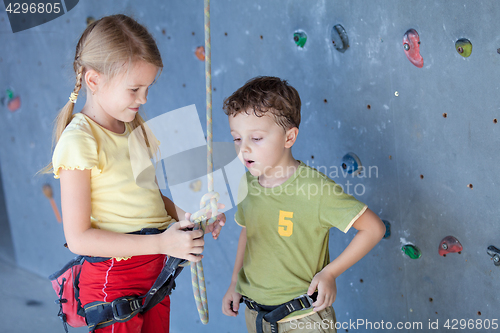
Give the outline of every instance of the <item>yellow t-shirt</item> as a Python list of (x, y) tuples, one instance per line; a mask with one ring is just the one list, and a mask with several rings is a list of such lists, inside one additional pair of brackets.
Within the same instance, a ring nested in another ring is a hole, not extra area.
[(82, 113), (77, 113), (64, 131), (55, 148), (52, 160), (54, 171), (54, 178), (59, 179), (59, 169), (80, 170), (91, 169), (91, 224), (93, 228), (103, 229), (115, 232), (126, 233), (137, 231), (143, 228), (152, 228), (165, 229), (173, 220), (167, 213), (159, 189), (149, 189), (138, 186), (135, 181), (130, 160), (128, 140), (130, 129), (128, 125), (124, 133), (118, 134), (104, 128)]

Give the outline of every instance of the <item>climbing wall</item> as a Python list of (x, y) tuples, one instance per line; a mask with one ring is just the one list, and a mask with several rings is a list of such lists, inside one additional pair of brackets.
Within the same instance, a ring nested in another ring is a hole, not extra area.
[[(299, 138), (293, 149), (294, 157), (322, 171), (362, 201), (390, 225), (391, 232), (367, 256), (337, 279), (338, 294), (334, 306), (342, 332), (369, 332), (400, 328), (404, 332), (463, 330), (494, 332), (499, 303), (495, 287), (500, 281), (489, 246), (500, 247), (498, 217), (499, 130), (498, 81), (500, 74), (500, 4), (493, 1), (315, 1), (211, 1), (214, 142), (230, 142), (227, 118), (222, 110), (222, 100), (255, 75), (271, 75), (285, 78), (300, 92), (303, 107)], [(46, 277), (73, 256), (63, 246), (64, 236), (49, 199), (42, 193), (43, 184), (51, 184), (56, 210), (60, 208), (59, 183), (49, 176), (34, 174), (49, 162), (52, 122), (59, 108), (65, 104), (74, 84), (71, 61), (76, 43), (89, 18), (122, 12), (133, 16), (149, 28), (158, 42), (165, 66), (158, 83), (150, 89), (146, 110), (149, 118), (195, 103), (204, 129), (205, 112), (204, 67), (199, 48), (204, 44), (202, 0), (143, 4), (135, 1), (102, 2), (91, 0), (79, 3), (66, 14), (40, 26), (12, 34), (5, 8), (0, 5), (0, 91), (2, 102), (0, 113), (0, 164), (11, 237), (2, 234), (2, 238), (12, 242), (17, 264)], [(210, 310), (210, 323), (202, 326), (195, 309), (188, 271), (182, 274), (172, 298), (172, 332), (244, 332), (244, 317), (230, 318), (221, 314), (221, 301), (230, 280), (240, 228), (233, 222), (234, 208), (226, 213), (229, 222), (218, 241), (207, 240), (204, 263)], [(340, 254), (356, 233), (331, 230), (330, 257)], [(84, 98), (78, 99), (76, 109), (83, 107)]]

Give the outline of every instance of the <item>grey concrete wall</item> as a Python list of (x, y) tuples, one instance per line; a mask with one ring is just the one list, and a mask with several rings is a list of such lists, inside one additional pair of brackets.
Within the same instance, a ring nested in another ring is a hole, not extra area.
[[(221, 109), (222, 101), (252, 76), (273, 75), (288, 79), (301, 95), (303, 106), (299, 138), (294, 150), (295, 157), (311, 165), (333, 171), (340, 168), (342, 156), (351, 151), (357, 154), (365, 166), (373, 167), (371, 177), (357, 178), (338, 176), (333, 179), (352, 192), (358, 183), (358, 197), (382, 218), (392, 223), (392, 235), (337, 280), (338, 295), (334, 306), (340, 323), (361, 319), (373, 322), (421, 322), (425, 331), (429, 322), (439, 320), (439, 331), (444, 332), (446, 319), (496, 319), (499, 303), (494, 286), (500, 281), (498, 271), (486, 253), (487, 246), (498, 244), (498, 149), (499, 125), (494, 122), (500, 115), (498, 102), (500, 3), (493, 1), (288, 1), (222, 1), (212, 1), (212, 60), (214, 124), (214, 141), (230, 141), (227, 120)], [(151, 88), (146, 106), (149, 118), (191, 104), (196, 104), (203, 124), (205, 117), (204, 64), (194, 56), (195, 47), (203, 45), (203, 1), (188, 0), (180, 2), (82, 1), (69, 13), (44, 25), (14, 34), (10, 30), (4, 8), (0, 6), (0, 93), (9, 87), (22, 97), (22, 108), (13, 113), (2, 107), (0, 114), (0, 159), (6, 206), (18, 265), (45, 276), (56, 270), (72, 256), (62, 246), (64, 239), (61, 225), (56, 222), (48, 201), (41, 192), (43, 182), (52, 184), (59, 205), (59, 184), (49, 176), (33, 175), (50, 160), (51, 125), (58, 109), (65, 103), (74, 85), (71, 61), (76, 43), (85, 26), (87, 16), (99, 17), (120, 12), (134, 16), (148, 27), (158, 42), (165, 66), (159, 82)], [(222, 297), (229, 283), (240, 229), (232, 222), (234, 210), (227, 213), (228, 223), (218, 241), (208, 241), (204, 262), (207, 281), (211, 320), (208, 326), (200, 324), (192, 296), (188, 271), (182, 274), (172, 298), (172, 332), (244, 332), (244, 318), (226, 318), (220, 311)], [(423, 68), (414, 67), (404, 55), (402, 36), (411, 27), (420, 33)], [(340, 54), (331, 44), (330, 33), (335, 24), (342, 24), (349, 38), (351, 48)], [(437, 254), (440, 240), (449, 235), (457, 237), (464, 247), (463, 252), (442, 257)], [(332, 231), (330, 249), (333, 258), (345, 248), (355, 234)], [(454, 43), (458, 38), (469, 38), (473, 45), (471, 57), (463, 58), (455, 50)], [(413, 260), (402, 254), (401, 247), (409, 242), (422, 250), (421, 259)], [(300, 28), (309, 37), (302, 50), (294, 44), (293, 33)], [(363, 326), (349, 332), (371, 332)], [(75, 108), (84, 106), (81, 97)]]

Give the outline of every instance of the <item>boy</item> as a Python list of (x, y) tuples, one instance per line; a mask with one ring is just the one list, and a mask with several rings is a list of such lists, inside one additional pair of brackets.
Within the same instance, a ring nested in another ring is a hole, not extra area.
[[(297, 91), (285, 81), (275, 77), (258, 77), (249, 81), (224, 101), (224, 109), (229, 118), (229, 123), (239, 157), (248, 169), (246, 177), (248, 193), (238, 206), (235, 221), (242, 226), (231, 283), (223, 301), (223, 313), (229, 316), (237, 316), (241, 296), (247, 305), (245, 312), (246, 324), (249, 332), (335, 332), (335, 314), (331, 305), (336, 297), (336, 278), (368, 253), (382, 238), (385, 232), (385, 226), (377, 216), (364, 204), (343, 192), (341, 187), (324, 175), (293, 158), (291, 148), (297, 139), (300, 116), (301, 101)], [(346, 233), (351, 226), (359, 231), (348, 246), (337, 258), (330, 263), (328, 245), (330, 228), (335, 227)]]

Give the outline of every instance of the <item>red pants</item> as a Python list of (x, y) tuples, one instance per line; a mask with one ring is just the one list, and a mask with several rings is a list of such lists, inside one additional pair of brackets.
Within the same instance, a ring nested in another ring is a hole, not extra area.
[[(114, 259), (107, 260), (99, 263), (94, 263), (84, 262), (80, 277), (80, 298), (83, 305), (96, 301), (101, 301), (110, 302), (122, 296), (141, 296), (147, 293), (155, 281), (162, 269), (166, 258), (164, 255), (147, 255), (143, 256), (135, 256), (127, 260), (118, 261)], [(145, 313), (136, 315), (131, 319), (125, 322), (115, 324), (96, 330), (96, 333), (169, 333), (170, 301), (168, 295), (164, 300)]]

